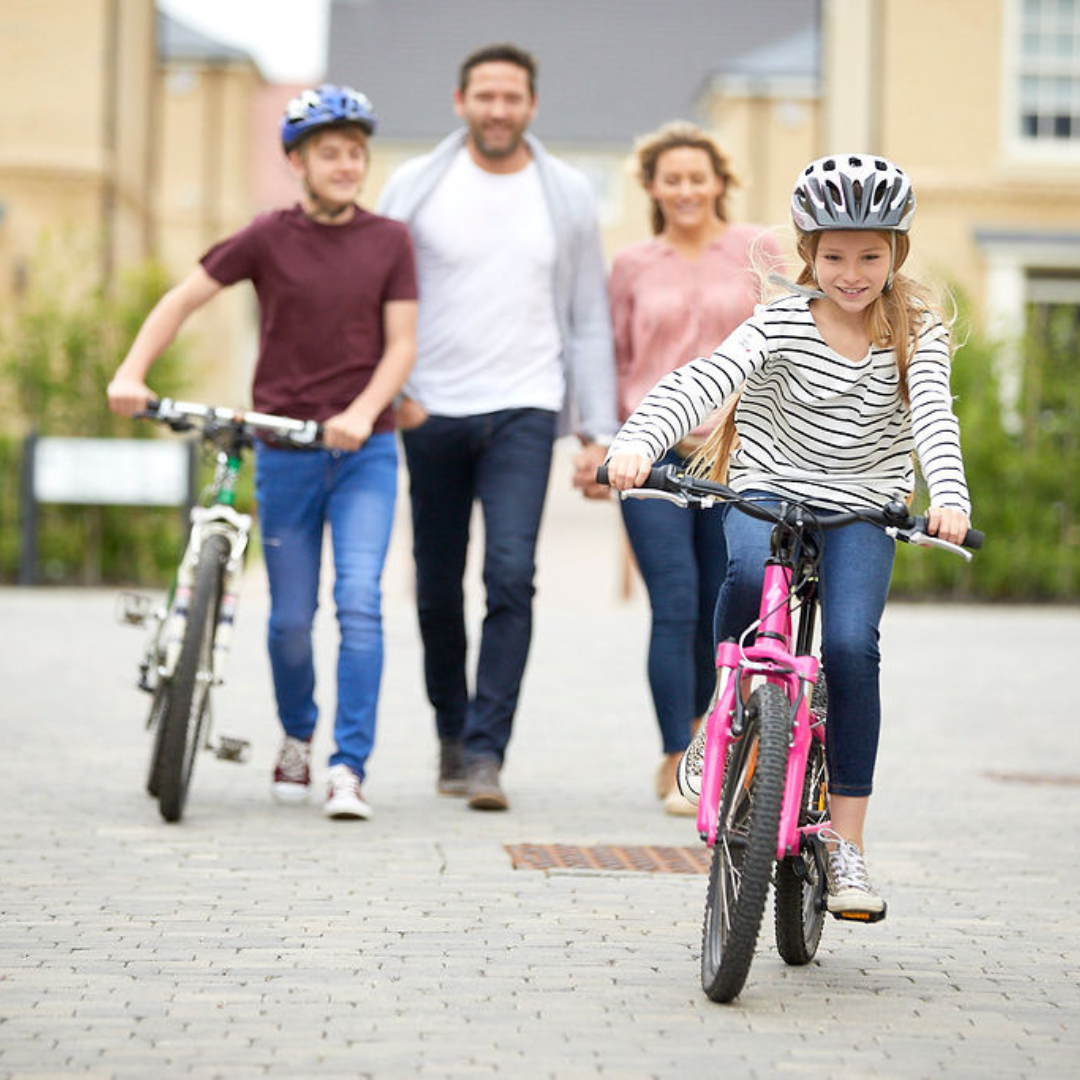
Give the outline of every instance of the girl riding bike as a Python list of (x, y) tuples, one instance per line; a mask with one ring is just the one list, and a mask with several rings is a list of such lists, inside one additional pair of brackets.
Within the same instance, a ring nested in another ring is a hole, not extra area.
[[(708, 357), (695, 359), (659, 382), (628, 419), (611, 447), (607, 464), (610, 485), (623, 491), (645, 483), (650, 464), (740, 389), (742, 393), (733, 419), (741, 442), (728, 463), (717, 456), (726, 434), (719, 428), (698, 454), (697, 466), (739, 491), (799, 499), (824, 513), (882, 505), (900, 493), (910, 496), (914, 488), (913, 449), (917, 454), (930, 491), (929, 532), (957, 544), (968, 532), (970, 507), (949, 383), (951, 353), (948, 327), (924, 288), (900, 272), (908, 253), (915, 198), (909, 179), (895, 164), (874, 154), (825, 156), (807, 166), (793, 188), (791, 208), (802, 266), (796, 285), (784, 296), (760, 307)], [(863, 830), (873, 778), (880, 722), (878, 629), (891, 577), (895, 542), (872, 524), (856, 523), (827, 533), (821, 560), (822, 649), (828, 696), (827, 755), (832, 829), (827, 866), (827, 904), (830, 912), (884, 913), (885, 903), (870, 883), (863, 854)], [(716, 605), (716, 639), (738, 639), (757, 616), (771, 525), (732, 510), (725, 512), (728, 571)], [(691, 745), (681, 768), (691, 768), (701, 752)]]

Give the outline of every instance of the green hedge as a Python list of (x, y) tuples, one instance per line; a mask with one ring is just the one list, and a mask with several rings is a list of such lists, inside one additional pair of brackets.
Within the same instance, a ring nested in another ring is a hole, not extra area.
[[(78, 289), (60, 268), (62, 262), (44, 253), (31, 278), (49, 284), (24, 298), (0, 335), (0, 383), (14, 419), (0, 434), (0, 582), (11, 583), (18, 578), (20, 554), (20, 480), (24, 436), (31, 431), (44, 435), (154, 437), (152, 428), (109, 413), (104, 389), (150, 308), (169, 286), (161, 266), (146, 263), (127, 273), (113, 294)], [(119, 582), (166, 583), (182, 540), (181, 513), (177, 509), (56, 505), (39, 507), (37, 577), (46, 582), (91, 584)], [(154, 368), (154, 384), (162, 393), (177, 394), (183, 386), (180, 351), (174, 346), (163, 355)]]
[[(972, 523), (986, 533), (986, 545), (969, 566), (943, 553), (900, 545), (893, 585), (893, 595), (946, 595), (979, 599), (1077, 601), (1080, 597), (1080, 383), (1077, 370), (1078, 342), (1075, 312), (1065, 309), (1056, 312), (1015, 349), (1023, 375), (1020, 398), (1008, 412), (1003, 408), (999, 369), (1010, 352), (973, 334), (957, 352), (953, 367), (953, 388), (961, 427), (966, 470), (974, 506)], [(924, 492), (916, 500), (920, 509), (927, 505)]]

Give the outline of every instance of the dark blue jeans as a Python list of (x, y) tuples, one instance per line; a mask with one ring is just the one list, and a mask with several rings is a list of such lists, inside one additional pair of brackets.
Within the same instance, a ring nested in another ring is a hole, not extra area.
[[(875, 526), (857, 523), (825, 532), (819, 573), (821, 604), (821, 642), (828, 697), (828, 718), (826, 744), (830, 791), (834, 794), (859, 797), (871, 795), (880, 727), (879, 654), (879, 626), (889, 586), (896, 543)], [(728, 552), (727, 572), (717, 605), (716, 626), (718, 640), (739, 639), (747, 626), (758, 618), (764, 561), (769, 552), (770, 523), (758, 521), (730, 506), (725, 507), (725, 535)]]
[(397, 484), (397, 448), (392, 432), (373, 435), (358, 452), (294, 451), (258, 445), (256, 452), (256, 496), (271, 598), (268, 644), (279, 715), (286, 734), (299, 739), (310, 739), (316, 725), (315, 678), (311, 630), (318, 603), (324, 532), (329, 524), (335, 573), (334, 596), (341, 638), (337, 667), (337, 703), (334, 727), (336, 748), (328, 764), (346, 764), (362, 778), (375, 736), (377, 706), (383, 663), (383, 639), (381, 615), (381, 577), (392, 526)]
[[(704, 511), (684, 509), (660, 500), (625, 499), (620, 504), (626, 530), (648, 592), (652, 614), (647, 667), (650, 687), (665, 754), (683, 752), (690, 739), (690, 721), (704, 714), (715, 686), (714, 610), (726, 563), (722, 510), (720, 506)], [(685, 465), (685, 460), (671, 450), (657, 464)]]
[[(487, 758), (502, 762), (507, 748), (531, 639), (536, 545), (549, 476), (555, 430), (555, 414), (545, 409), (514, 409), (467, 417), (430, 416), (420, 427), (402, 433), (409, 471), (419, 616), (428, 697), (435, 710), (439, 738), (464, 741), (467, 761)], [(482, 630), (474, 692), (468, 692), (463, 584), (472, 507), (477, 499), (481, 505), (485, 534), (483, 573), (487, 604)]]

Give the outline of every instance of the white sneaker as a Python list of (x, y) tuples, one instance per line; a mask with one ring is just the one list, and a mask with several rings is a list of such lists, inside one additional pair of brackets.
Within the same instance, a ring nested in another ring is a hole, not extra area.
[(303, 740), (287, 736), (283, 740), (275, 766), (271, 788), (272, 796), (276, 801), (287, 804), (298, 804), (307, 800), (310, 793), (310, 740)]
[[(828, 852), (826, 869), (827, 887), (826, 903), (828, 911), (835, 914), (852, 913), (881, 914), (885, 909), (885, 901), (870, 884), (864, 856), (856, 845), (835, 835), (836, 846)], [(834, 834), (826, 836), (830, 840), (834, 839)]]
[(341, 763), (329, 768), (327, 797), (324, 806), (324, 812), (328, 817), (339, 820), (365, 820), (370, 818), (372, 811), (370, 805), (362, 798), (360, 777), (348, 766)]
[(683, 797), (693, 808), (699, 803), (706, 736), (707, 721), (703, 720), (699, 726), (698, 730), (680, 759), (676, 771), (677, 788)]

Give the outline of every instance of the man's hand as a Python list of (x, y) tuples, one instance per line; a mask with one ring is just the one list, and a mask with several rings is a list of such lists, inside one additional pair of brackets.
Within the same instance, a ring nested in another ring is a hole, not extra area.
[(597, 484), (595, 477), (597, 468), (602, 464), (607, 451), (606, 447), (597, 443), (589, 442), (584, 444), (574, 458), (573, 464), (574, 468), (572, 480), (573, 486), (581, 491), (585, 497), (590, 499), (605, 500), (611, 496), (609, 486)]
[(402, 396), (395, 410), (395, 416), (397, 427), (403, 431), (415, 429), (425, 422), (428, 418), (428, 413), (419, 402), (406, 396)]
[(346, 411), (327, 419), (323, 426), (324, 431), (323, 440), (328, 448), (351, 452), (358, 450), (368, 440), (372, 433), (372, 423), (366, 416)]
[(149, 402), (155, 396), (148, 386), (141, 380), (123, 376), (118, 373), (107, 386), (107, 393), (109, 408), (115, 414), (129, 417), (146, 410)]

